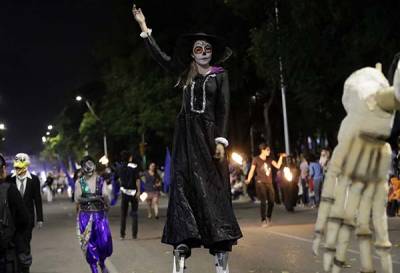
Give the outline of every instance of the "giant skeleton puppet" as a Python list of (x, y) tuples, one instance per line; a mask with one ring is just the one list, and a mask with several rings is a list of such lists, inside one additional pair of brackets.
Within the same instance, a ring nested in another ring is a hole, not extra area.
[(147, 26), (142, 11), (134, 6), (132, 12), (142, 31), (140, 35), (143, 39), (152, 56), (162, 67), (179, 77), (176, 87), (180, 88), (183, 97), (181, 110), (176, 120), (173, 145), (170, 196), (167, 214), (167, 218), (161, 242), (174, 246), (174, 256), (173, 273), (185, 273), (185, 261), (190, 255), (192, 248), (204, 246), (213, 255), (217, 273), (228, 273), (228, 255), (233, 246), (242, 235), (232, 208), (228, 167), (224, 148), (229, 145), (226, 137), (229, 112), (229, 88), (227, 72), (221, 67), (216, 65), (229, 58), (231, 51), (222, 39), (216, 36), (203, 33), (195, 33), (182, 35), (178, 40), (174, 56), (170, 57), (159, 48), (151, 31)]
[(91, 269), (92, 273), (98, 273), (100, 268), (100, 273), (108, 273), (105, 263), (106, 258), (111, 256), (113, 250), (111, 233), (108, 221), (107, 214), (110, 193), (103, 178), (96, 173), (96, 164), (93, 158), (87, 156), (82, 159), (81, 164), (82, 176), (76, 181), (75, 188), (75, 201), (77, 204), (78, 213), (77, 218), (77, 234), (80, 244), (81, 249)]
[[(324, 239), (323, 267), (326, 272), (338, 273), (345, 264), (346, 260), (346, 253), (353, 230), (358, 238), (360, 251), (361, 273), (376, 273), (373, 264), (372, 248), (373, 248), (372, 238), (375, 238), (374, 246), (380, 258), (383, 273), (392, 273), (391, 244), (389, 240), (386, 210), (388, 191), (387, 179), (391, 160), (391, 149), (389, 144), (385, 141), (390, 134), (393, 123), (395, 110), (400, 109), (400, 73), (399, 66), (396, 62), (397, 68), (395, 74), (392, 87), (382, 73), (379, 64), (376, 68), (366, 67), (355, 72), (345, 81), (342, 101), (347, 114), (341, 124), (338, 136), (338, 144), (335, 148), (328, 169), (324, 183), (321, 202), (315, 227), (315, 237), (313, 243), (313, 251), (317, 255), (321, 240)], [(370, 218), (372, 214), (373, 231), (370, 227)]]

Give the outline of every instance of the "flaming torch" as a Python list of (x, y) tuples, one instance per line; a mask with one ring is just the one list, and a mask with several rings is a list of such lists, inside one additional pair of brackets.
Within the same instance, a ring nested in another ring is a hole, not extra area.
[(292, 182), (293, 178), (293, 175), (289, 167), (288, 168), (287, 166), (283, 168), (283, 171), (285, 179), (289, 182)]
[(235, 152), (233, 152), (231, 156), (231, 159), (236, 163), (240, 165), (244, 164), (243, 163), (243, 157), (239, 154)]

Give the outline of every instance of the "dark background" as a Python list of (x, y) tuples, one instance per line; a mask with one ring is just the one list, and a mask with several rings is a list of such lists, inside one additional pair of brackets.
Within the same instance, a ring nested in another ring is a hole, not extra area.
[(102, 39), (101, 26), (108, 23), (110, 18), (106, 1), (49, 0), (17, 1), (2, 0), (0, 6), (0, 119), (7, 124), (6, 141), (6, 153), (15, 153), (19, 152), (38, 153), (42, 148), (41, 136), (45, 134), (48, 125), (54, 122), (55, 115), (59, 113), (66, 103), (66, 93), (75, 89), (97, 77), (99, 73), (94, 61), (92, 49), (95, 42)]
[[(0, 6), (0, 121), (7, 124), (6, 141), (0, 144), (0, 149), (9, 154), (18, 152), (41, 153), (43, 158), (52, 159), (80, 158), (87, 151), (96, 157), (103, 156), (102, 135), (106, 130), (110, 156), (116, 158), (122, 149), (137, 151), (144, 135), (146, 157), (162, 162), (167, 147), (171, 148), (175, 115), (180, 110), (181, 90), (172, 88), (177, 79), (176, 75), (168, 75), (152, 59), (139, 35), (140, 31), (131, 14), (132, 2), (127, 0), (44, 0), (18, 1), (2, 0)], [(400, 23), (398, 19), (399, 1), (345, 1), (323, 0), (296, 1), (288, 0), (207, 0), (169, 1), (165, 0), (139, 1), (135, 3), (143, 9), (148, 23), (162, 49), (172, 55), (176, 39), (184, 32), (201, 31), (210, 32), (224, 37), (235, 53), (223, 66), (229, 73), (231, 96), (230, 137), (230, 149), (251, 155), (250, 127), (254, 132), (253, 139), (255, 146), (262, 141), (268, 142), (276, 153), (284, 150), (282, 112), (278, 56), (282, 56), (283, 71), (286, 89), (291, 150), (295, 155), (310, 148), (313, 153), (324, 147), (333, 148), (336, 143), (337, 130), (345, 114), (341, 101), (344, 80), (355, 70), (381, 62), (386, 73), (395, 53), (400, 51)], [(100, 125), (83, 105), (73, 101), (77, 94), (81, 94), (91, 101), (98, 116), (104, 121)], [(44, 146), (40, 141), (50, 122), (56, 128)], [(280, 12), (280, 27), (278, 32), (275, 15), (276, 3)]]

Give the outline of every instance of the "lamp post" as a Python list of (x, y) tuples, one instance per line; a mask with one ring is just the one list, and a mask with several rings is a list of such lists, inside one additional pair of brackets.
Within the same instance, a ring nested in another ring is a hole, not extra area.
[(108, 149), (106, 132), (105, 127), (103, 122), (98, 116), (95, 112), (92, 106), (88, 100), (83, 98), (83, 97), (78, 95), (75, 99), (78, 102), (82, 101), (84, 99), (87, 107), (91, 113), (95, 118), (95, 119), (101, 123), (103, 130), (103, 137), (104, 155), (107, 159), (108, 157)]
[(277, 41), (278, 45), (278, 59), (279, 63), (280, 79), (280, 83), (282, 99), (283, 120), (284, 124), (284, 131), (285, 147), (285, 151), (288, 156), (290, 153), (289, 137), (288, 122), (287, 116), (286, 97), (285, 92), (286, 94), (286, 88), (284, 80), (283, 69), (282, 58), (280, 49), (281, 47), (280, 27), (279, 22), (279, 13), (278, 0), (275, 0), (275, 12), (276, 28), (278, 37)]

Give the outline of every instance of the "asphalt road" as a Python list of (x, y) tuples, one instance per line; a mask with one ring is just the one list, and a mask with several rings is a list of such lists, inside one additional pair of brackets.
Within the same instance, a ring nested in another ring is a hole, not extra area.
[[(259, 220), (258, 205), (244, 202), (234, 204), (236, 214), (244, 235), (232, 252), (229, 261), (231, 273), (308, 273), (323, 272), (320, 257), (313, 257), (311, 250), (311, 242), (313, 234), (313, 226), (316, 216), (316, 209), (298, 209), (293, 213), (286, 212), (282, 206), (276, 206), (273, 217), (273, 225), (267, 228), (261, 228)], [(52, 203), (44, 205), (45, 225), (41, 230), (35, 230), (32, 243), (33, 260), (32, 273), (90, 273), (89, 269), (80, 250), (75, 231), (75, 218), (74, 205), (65, 199), (59, 198)], [(111, 273), (161, 273), (172, 272), (172, 256), (171, 247), (160, 243), (161, 234), (165, 218), (166, 199), (162, 203), (161, 216), (159, 220), (148, 219), (144, 204), (140, 205), (139, 222), (139, 235), (137, 240), (128, 239), (123, 241), (119, 240), (119, 206), (112, 208), (109, 216), (114, 242), (114, 252), (111, 258), (107, 262)], [(213, 257), (204, 249), (194, 249), (188, 263), (188, 273), (202, 273), (215, 272)], [(400, 217), (389, 219), (390, 235), (394, 247), (392, 251), (394, 267), (394, 272), (400, 272)], [(348, 254), (348, 263), (352, 266), (342, 271), (351, 273), (359, 272), (358, 245), (353, 241)], [(379, 260), (375, 256), (375, 263), (379, 272)]]

